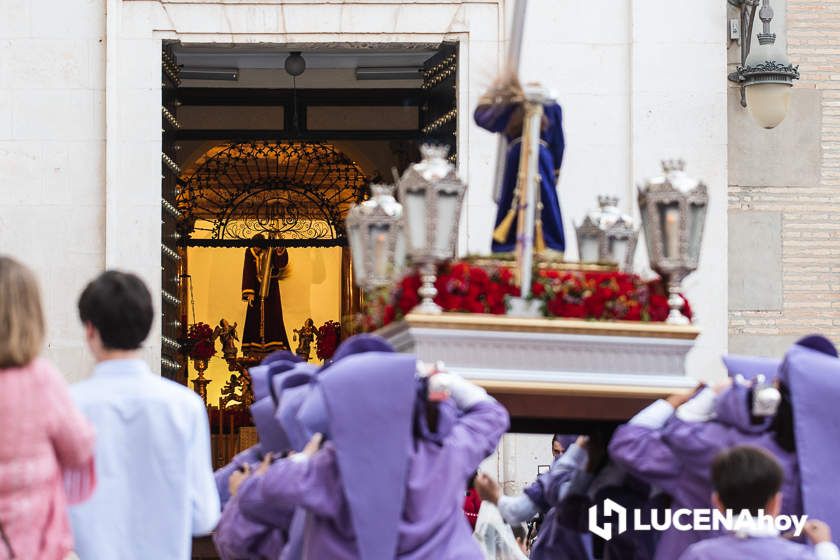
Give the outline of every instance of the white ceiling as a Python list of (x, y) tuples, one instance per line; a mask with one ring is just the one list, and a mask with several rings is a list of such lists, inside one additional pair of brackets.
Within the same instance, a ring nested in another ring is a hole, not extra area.
[(289, 52), (300, 50), (306, 62), (307, 69), (354, 69), (358, 67), (421, 67), (426, 60), (436, 53), (436, 48), (428, 45), (416, 46), (396, 46), (376, 49), (360, 48), (341, 48), (310, 46), (300, 46), (294, 47), (267, 45), (178, 45), (173, 50), (179, 65), (192, 68), (206, 67), (211, 68), (266, 69), (282, 69)]

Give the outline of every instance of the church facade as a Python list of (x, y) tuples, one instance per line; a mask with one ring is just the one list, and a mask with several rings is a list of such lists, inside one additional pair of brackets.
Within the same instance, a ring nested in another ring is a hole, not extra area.
[[(497, 140), (471, 121), (479, 97), (503, 67), (513, 9), (512, 0), (424, 0), (410, 3), (393, 0), (203, 0), (68, 0), (63, 2), (12, 0), (0, 25), (0, 174), (3, 194), (0, 213), (0, 249), (25, 261), (40, 274), (50, 328), (49, 356), (71, 380), (83, 378), (91, 367), (76, 316), (75, 301), (86, 281), (106, 267), (138, 272), (156, 293), (166, 289), (160, 277), (167, 239), (162, 239), (162, 178), (168, 139), (162, 132), (162, 53), (173, 46), (199, 54), (279, 48), (316, 57), (333, 53), (413, 51), (451, 44), (457, 56), (452, 139), (459, 173), (468, 186), (457, 250), (460, 255), (489, 253), (496, 209), (492, 194)], [(574, 227), (596, 204), (599, 193), (617, 196), (624, 211), (637, 216), (636, 185), (659, 173), (661, 159), (683, 158), (690, 174), (705, 181), (711, 200), (699, 270), (684, 285), (702, 333), (688, 359), (688, 375), (707, 380), (723, 374), (719, 358), (729, 346), (753, 352), (767, 344), (778, 346), (809, 327), (835, 329), (834, 309), (812, 301), (831, 292), (833, 268), (823, 257), (837, 254), (836, 240), (830, 232), (834, 100), (833, 67), (814, 58), (821, 56), (811, 37), (811, 1), (791, 0), (775, 11), (786, 15), (791, 58), (801, 60), (803, 81), (794, 88), (793, 109), (784, 125), (769, 133), (751, 124), (726, 76), (738, 49), (728, 39), (728, 20), (736, 16), (724, 0), (700, 7), (694, 2), (613, 2), (597, 7), (583, 1), (530, 0), (526, 19), (520, 72), (524, 81), (540, 81), (554, 91), (563, 109), (566, 150), (558, 188), (568, 241), (574, 239)], [(545, 454), (526, 439), (509, 439), (504, 460), (532, 467), (533, 456)], [(162, 320), (144, 351), (152, 364), (160, 361)], [(790, 308), (808, 303), (823, 323), (807, 322)], [(798, 267), (814, 266), (821, 279), (810, 287)], [(771, 259), (755, 258), (768, 235)], [(270, 79), (241, 68), (241, 80)], [(322, 113), (330, 130), (341, 114)], [(569, 241), (566, 256), (576, 260), (576, 244)], [(317, 68), (312, 68), (310, 87), (318, 87)], [(770, 165), (763, 162), (776, 149), (781, 155)], [(646, 258), (640, 250), (636, 264), (643, 271)]]

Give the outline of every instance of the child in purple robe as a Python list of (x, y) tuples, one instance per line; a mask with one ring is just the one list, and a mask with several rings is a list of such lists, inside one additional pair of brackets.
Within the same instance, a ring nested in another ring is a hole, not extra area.
[[(571, 486), (573, 477), (587, 467), (587, 437), (578, 435), (574, 442), (557, 455), (549, 471), (541, 475), (518, 496), (505, 496), (501, 494), (501, 488), (498, 482), (482, 472), (476, 479), (476, 485), (482, 498), (496, 505), (504, 521), (511, 525), (521, 524), (530, 520), (540, 513), (546, 514), (530, 555), (531, 559), (572, 560), (586, 560), (588, 556), (580, 533), (558, 524), (556, 520), (557, 508), (561, 505)], [(553, 444), (559, 440), (555, 437)]]
[[(312, 425), (327, 425), (326, 441), (315, 454), (302, 453), (273, 463), (264, 473), (257, 473), (242, 490), (243, 510), (263, 501), (294, 504), (307, 511), (302, 559), (361, 560), (401, 559), (482, 560), (482, 555), (462, 511), (462, 489), (481, 461), (492, 453), (509, 424), (506, 410), (483, 390), (452, 374), (435, 374), (428, 383), (447, 388), (451, 400), (436, 406), (418, 406), (417, 362), (413, 356), (371, 352), (342, 359), (321, 374), (299, 415)], [(317, 433), (312, 443), (319, 443), (322, 437)]]
[(280, 378), (284, 375), (311, 373), (311, 367), (289, 353), (281, 351), (268, 356), (262, 366), (251, 368), (250, 372), (255, 402), (251, 410), (259, 438), (258, 444), (240, 453), (227, 465), (215, 473), (216, 481), (223, 504), (222, 515), (214, 536), (214, 541), (219, 554), (225, 560), (254, 559), (278, 560), (287, 545), (295, 507), (275, 503), (268, 513), (261, 511), (243, 513), (237, 491), (254, 470), (265, 470), (272, 459), (272, 453), (283, 453), (292, 448), (292, 444), (275, 417), (280, 392), (274, 388), (274, 378)]
[(782, 496), (780, 491), (784, 474), (780, 465), (770, 454), (760, 448), (744, 445), (734, 447), (719, 454), (713, 463), (711, 474), (714, 485), (713, 504), (722, 512), (731, 511), (736, 517), (745, 510), (749, 512), (751, 522), (738, 526), (733, 533), (699, 542), (691, 546), (680, 556), (680, 560), (738, 560), (750, 558), (782, 560), (840, 560), (840, 550), (831, 540), (830, 528), (825, 523), (812, 519), (807, 521), (803, 531), (813, 544), (813, 548), (781, 538), (772, 524), (760, 519), (760, 515), (778, 516), (781, 510)]
[[(795, 444), (792, 440), (792, 419), (790, 415), (778, 415), (774, 418), (760, 418), (751, 414), (752, 386), (737, 383), (719, 386), (716, 390), (707, 387), (693, 395), (674, 395), (665, 400), (657, 401), (632, 418), (629, 423), (618, 428), (609, 446), (610, 458), (633, 476), (660, 489), (671, 496), (672, 508), (708, 508), (712, 487), (709, 473), (714, 457), (721, 451), (738, 444), (751, 444), (769, 451), (780, 463), (785, 473), (781, 513), (797, 515), (802, 513), (800, 482)], [(708, 532), (679, 531), (672, 527), (663, 533), (658, 544), (655, 559), (674, 560), (690, 545), (715, 534)]]

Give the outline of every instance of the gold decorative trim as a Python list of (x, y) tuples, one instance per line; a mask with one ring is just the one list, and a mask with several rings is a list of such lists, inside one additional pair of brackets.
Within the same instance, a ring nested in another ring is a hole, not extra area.
[[(611, 263), (590, 263), (566, 262), (562, 260), (563, 254), (552, 250), (550, 255), (543, 255), (535, 256), (535, 266), (541, 270), (554, 270), (564, 272), (618, 272), (618, 266)], [(486, 257), (480, 256), (472, 257), (468, 256), (465, 261), (477, 266), (492, 267), (507, 267), (511, 268), (516, 266), (514, 253), (499, 253), (491, 257)]]
[(524, 318), (499, 315), (459, 313), (443, 313), (439, 315), (427, 315), (410, 313), (403, 320), (383, 328), (381, 333), (386, 337), (405, 328), (427, 328), (514, 332), (524, 332), (608, 336), (617, 336), (687, 340), (695, 340), (701, 332), (697, 327), (673, 325), (662, 323), (619, 321), (592, 321), (557, 318)]
[(256, 342), (246, 342), (241, 345), (243, 352), (250, 350), (268, 350), (273, 349), (290, 350), (283, 342), (269, 342), (264, 344)]

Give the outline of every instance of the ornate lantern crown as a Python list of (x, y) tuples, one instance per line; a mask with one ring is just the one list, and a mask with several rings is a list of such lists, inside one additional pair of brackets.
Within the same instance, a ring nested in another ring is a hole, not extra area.
[(454, 258), (462, 205), (466, 186), (458, 177), (454, 167), (447, 159), (448, 147), (425, 144), (421, 148), (422, 160), (410, 166), (404, 173), (399, 182), (400, 199), (405, 207), (405, 228), (407, 253), (414, 263), (420, 266), (422, 285), (418, 292), (423, 299), (416, 311), (427, 313), (441, 313), (441, 308), (433, 301), (437, 291), (435, 287), (435, 262)]
[(697, 268), (699, 259), (708, 202), (707, 185), (686, 175), (684, 162), (680, 160), (662, 161), (663, 176), (654, 178), (638, 189), (638, 199), (651, 267), (668, 281), (672, 311), (669, 322), (684, 322), (679, 311), (683, 302), (679, 297), (679, 286), (683, 279)]
[(580, 260), (584, 262), (612, 262), (617, 264), (624, 270), (631, 270), (639, 233), (635, 228), (634, 220), (629, 216), (621, 212), (618, 207), (618, 197), (610, 195), (598, 195), (599, 209), (589, 212), (584, 219), (580, 226), (576, 227)]
[(370, 289), (391, 285), (404, 266), (405, 258), (405, 249), (403, 233), (403, 207), (393, 196), (394, 186), (374, 183), (371, 187), (372, 194), (371, 198), (351, 208), (348, 213), (346, 224), (351, 251), (355, 283), (365, 289)]

